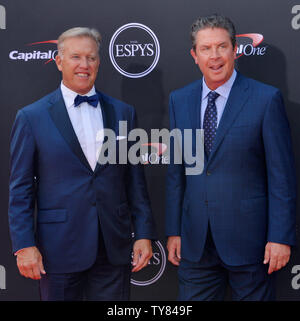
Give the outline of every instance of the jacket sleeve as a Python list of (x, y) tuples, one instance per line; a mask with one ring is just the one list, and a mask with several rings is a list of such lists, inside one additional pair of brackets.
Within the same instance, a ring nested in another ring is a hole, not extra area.
[(19, 110), (12, 128), (10, 150), (10, 169), (9, 192), (9, 209), (8, 209), (10, 233), (12, 242), (13, 252), (15, 252), (19, 249), (35, 245), (34, 232), (34, 213), (35, 195), (34, 170), (35, 146), (35, 140), (31, 128), (24, 111)]
[[(149, 198), (146, 181), (143, 168), (141, 163), (135, 164), (131, 164), (129, 161), (126, 186), (128, 187), (127, 191), (127, 195), (129, 202), (130, 210), (132, 215), (134, 232), (136, 240), (141, 239), (147, 239), (156, 240), (157, 238), (155, 222), (153, 216), (150, 203)], [(128, 129), (131, 130), (137, 128), (137, 123), (135, 109), (131, 107), (131, 116), (130, 125)]]
[[(174, 160), (175, 158), (175, 149), (176, 139), (172, 137), (170, 140), (170, 144), (169, 157), (170, 161), (168, 166), (166, 180), (166, 219), (165, 224), (166, 236), (181, 236), (181, 220), (183, 200), (185, 188), (185, 173), (183, 164), (176, 164)], [(169, 101), (169, 111), (170, 131), (176, 128), (176, 124), (174, 108), (173, 98), (171, 93)]]
[(296, 176), (289, 125), (284, 106), (282, 96), (278, 90), (277, 90), (271, 99), (265, 114), (263, 124), (263, 137), (265, 152), (267, 170), (268, 186), (268, 241), (272, 242), (295, 245), (296, 241)]

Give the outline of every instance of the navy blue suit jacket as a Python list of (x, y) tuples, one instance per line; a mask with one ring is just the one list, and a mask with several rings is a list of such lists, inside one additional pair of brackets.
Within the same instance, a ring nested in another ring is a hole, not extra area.
[[(232, 88), (219, 125), (210, 157), (205, 157), (203, 173), (199, 175), (185, 175), (186, 164), (173, 164), (172, 155), (167, 175), (166, 232), (168, 236), (181, 236), (182, 257), (193, 262), (201, 260), (209, 221), (217, 250), (221, 258), (226, 264), (233, 265), (253, 264), (263, 261), (265, 245), (267, 241), (295, 245), (295, 225), (296, 181), (289, 126), (280, 92), (275, 88), (245, 77), (238, 73)], [(170, 127), (183, 130), (200, 128), (200, 115), (202, 88), (202, 79), (170, 94)]]
[[(108, 257), (112, 264), (127, 264), (131, 261), (132, 239), (132, 226), (136, 238), (156, 239), (145, 180), (141, 165), (97, 164), (95, 171), (91, 169), (78, 141), (67, 112), (60, 89), (57, 90), (38, 101), (19, 110), (12, 130), (11, 143), (11, 166), (9, 208), (9, 223), (14, 252), (24, 247), (37, 246), (41, 252), (46, 271), (58, 273), (74, 272), (86, 269), (94, 263), (97, 254), (100, 224)], [(135, 112), (133, 107), (98, 92), (105, 127), (114, 130), (117, 137), (119, 120), (128, 120), (128, 130), (135, 128)], [(34, 219), (35, 207), (37, 214), (35, 228)]]

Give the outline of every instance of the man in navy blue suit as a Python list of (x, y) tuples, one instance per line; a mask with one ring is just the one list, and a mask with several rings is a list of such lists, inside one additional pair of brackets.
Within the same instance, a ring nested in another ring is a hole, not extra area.
[[(144, 176), (141, 165), (100, 163), (97, 158), (103, 144), (103, 129), (109, 129), (116, 133), (116, 144), (119, 145), (118, 127), (119, 121), (127, 121), (128, 132), (135, 127), (135, 112), (133, 107), (97, 91), (94, 86), (100, 63), (99, 53), (100, 35), (95, 29), (83, 28), (72, 28), (63, 33), (58, 40), (58, 54), (56, 58), (57, 67), (62, 73), (62, 82), (58, 89), (36, 102), (19, 110), (13, 126), (11, 140), (11, 165), (9, 211), (9, 219), (13, 250), (17, 258), (17, 265), (21, 274), (28, 278), (40, 280), (41, 300), (128, 300), (130, 296), (130, 280), (131, 272), (135, 272), (145, 267), (152, 255), (151, 240), (156, 238)], [(132, 231), (135, 235), (132, 259)], [(36, 219), (34, 214), (36, 207)]]
[[(204, 130), (204, 169), (200, 175), (186, 175), (187, 163), (180, 164), (174, 163), (171, 144), (171, 159), (167, 175), (166, 231), (168, 238), (169, 261), (178, 266), (179, 300), (223, 300), (226, 288), (230, 285), (233, 300), (275, 300), (274, 279), (276, 272), (286, 265), (290, 258), (291, 246), (295, 245), (295, 218), (296, 182), (289, 126), (281, 94), (276, 88), (245, 77), (235, 70), (234, 65), (237, 49), (234, 24), (229, 19), (220, 15), (199, 18), (193, 25), (191, 32), (192, 44), (191, 55), (203, 74), (203, 78), (171, 93), (170, 98), (170, 127), (181, 129)], [(193, 151), (195, 151), (195, 141), (193, 136)]]

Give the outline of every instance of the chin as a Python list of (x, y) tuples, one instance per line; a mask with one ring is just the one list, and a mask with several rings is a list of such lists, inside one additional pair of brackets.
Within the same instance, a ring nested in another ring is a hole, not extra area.
[(91, 90), (92, 87), (86, 87), (82, 88), (82, 87), (78, 89), (77, 92), (82, 95), (86, 94), (87, 93)]

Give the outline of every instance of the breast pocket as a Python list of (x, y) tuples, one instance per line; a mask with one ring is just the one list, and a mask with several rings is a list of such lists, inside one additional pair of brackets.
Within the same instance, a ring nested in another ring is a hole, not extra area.
[(252, 125), (245, 125), (241, 126), (235, 126), (231, 127), (227, 133), (227, 135), (231, 136), (235, 136), (237, 135), (241, 136), (250, 135), (256, 134), (258, 130), (258, 126)]
[(229, 149), (231, 149), (235, 151), (242, 151), (251, 150), (252, 148), (256, 148), (259, 144), (257, 143), (261, 142), (261, 129), (257, 126), (236, 126), (229, 129), (225, 137), (225, 141), (228, 143)]

